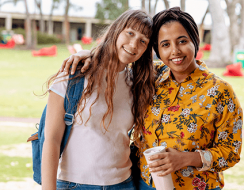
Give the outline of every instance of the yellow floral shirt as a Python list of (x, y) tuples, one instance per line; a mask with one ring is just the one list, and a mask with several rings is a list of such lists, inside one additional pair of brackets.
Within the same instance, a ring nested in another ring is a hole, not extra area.
[(235, 165), (240, 159), (242, 136), (243, 114), (238, 100), (231, 86), (226, 82), (209, 71), (203, 62), (197, 61), (199, 67), (186, 78), (181, 84), (172, 79), (169, 67), (156, 79), (156, 93), (146, 115), (144, 130), (142, 139), (145, 145), (139, 149), (141, 176), (146, 183), (150, 185), (151, 177), (143, 152), (149, 148), (162, 145), (186, 152), (200, 151), (203, 164), (201, 169), (189, 166), (176, 171), (171, 174), (176, 190), (186, 189), (187, 190), (206, 190), (224, 186), (224, 182), (220, 175), (221, 172)]

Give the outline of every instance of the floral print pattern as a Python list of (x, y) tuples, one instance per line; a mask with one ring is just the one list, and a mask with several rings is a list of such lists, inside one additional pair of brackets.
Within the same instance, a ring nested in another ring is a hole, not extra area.
[[(158, 146), (162, 145), (186, 152), (192, 152), (196, 151), (200, 153), (203, 164), (203, 168), (185, 167), (172, 173), (172, 177), (176, 190), (180, 189), (195, 190), (207, 190), (225, 186), (221, 176), (223, 171), (235, 165), (240, 160), (240, 156), (242, 140), (243, 113), (239, 102), (230, 85), (209, 71), (203, 62), (197, 61), (199, 67), (194, 71), (181, 83), (177, 83), (171, 76), (169, 67), (161, 73), (157, 73), (156, 85), (156, 93), (153, 97), (153, 101), (146, 114), (145, 123), (142, 138), (144, 142), (144, 147), (140, 148), (139, 154), (140, 156), (140, 168), (142, 172), (142, 177), (145, 182), (149, 184), (151, 179), (151, 175), (147, 167), (147, 163), (143, 155), (143, 151), (154, 146)], [(163, 65), (157, 64), (156, 69), (158, 72)]]

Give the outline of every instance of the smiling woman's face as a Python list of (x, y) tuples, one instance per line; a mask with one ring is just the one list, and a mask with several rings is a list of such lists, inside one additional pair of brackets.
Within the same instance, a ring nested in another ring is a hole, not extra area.
[(118, 51), (118, 56), (120, 64), (120, 70), (124, 70), (122, 69), (128, 64), (137, 61), (143, 54), (146, 50), (149, 42), (149, 40), (145, 35), (138, 31), (131, 28), (125, 28), (119, 35), (116, 43), (117, 53)]
[(159, 31), (158, 38), (158, 49), (160, 57), (160, 58), (171, 70), (171, 71), (175, 78), (178, 82), (182, 82), (190, 73), (198, 67), (198, 65), (197, 65), (194, 57), (195, 53), (195, 48), (193, 43), (187, 32), (183, 26), (178, 22), (177, 21), (173, 21), (168, 23), (167, 23), (162, 26)]

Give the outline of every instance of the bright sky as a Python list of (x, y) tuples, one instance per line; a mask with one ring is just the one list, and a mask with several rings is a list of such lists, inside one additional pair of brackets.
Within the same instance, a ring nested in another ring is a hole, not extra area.
[[(94, 17), (95, 15), (96, 9), (96, 5), (95, 7), (96, 2), (100, 2), (102, 0), (70, 0), (70, 2), (78, 6), (84, 7), (82, 8), (84, 9), (77, 11), (73, 10), (75, 9), (70, 9), (69, 14), (71, 16), (77, 16)], [(186, 0), (186, 12), (187, 12), (192, 15), (198, 25), (200, 23), (203, 16), (207, 8), (208, 4), (208, 0)], [(0, 11), (9, 12), (19, 12), (24, 13), (25, 9), (23, 1), (21, 1), (15, 6), (9, 3), (1, 7)], [(51, 4), (52, 0), (42, 0), (42, 10), (44, 14), (50, 14)], [(129, 0), (129, 6), (134, 9), (139, 9), (141, 5), (141, 1), (139, 0)], [(34, 12), (39, 13), (37, 7), (35, 10), (34, 5), (34, 1), (32, 0), (27, 0), (29, 4), (29, 12), (34, 13)], [(56, 15), (62, 15), (64, 12), (64, 8), (65, 4), (63, 3), (62, 3), (59, 8), (54, 11), (55, 16)], [(157, 8), (157, 12), (162, 11), (160, 10), (166, 9), (162, 0), (159, 0), (158, 3)], [(170, 5), (170, 7), (179, 6), (180, 6), (180, 0), (171, 0)], [(208, 14), (205, 20), (205, 24), (211, 24), (211, 16)]]

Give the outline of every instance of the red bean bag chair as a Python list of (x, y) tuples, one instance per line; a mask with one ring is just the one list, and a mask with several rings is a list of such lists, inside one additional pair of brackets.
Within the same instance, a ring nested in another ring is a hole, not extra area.
[(240, 62), (226, 66), (226, 69), (228, 70), (224, 71), (223, 75), (226, 76), (244, 76), (243, 72), (242, 71), (242, 64)]
[(209, 51), (211, 50), (211, 44), (206, 44), (202, 47), (200, 47), (200, 50)]
[(90, 37), (82, 37), (81, 41), (82, 41), (83, 44), (91, 44), (92, 42), (92, 38)]
[(11, 49), (15, 47), (15, 43), (13, 39), (9, 40), (6, 44), (0, 44), (0, 49)]
[(199, 50), (196, 57), (196, 60), (200, 60), (203, 56), (204, 55), (203, 51)]
[(54, 44), (53, 46), (45, 48), (43, 48), (38, 51), (32, 51), (32, 55), (35, 56), (56, 56), (57, 54), (57, 48)]

